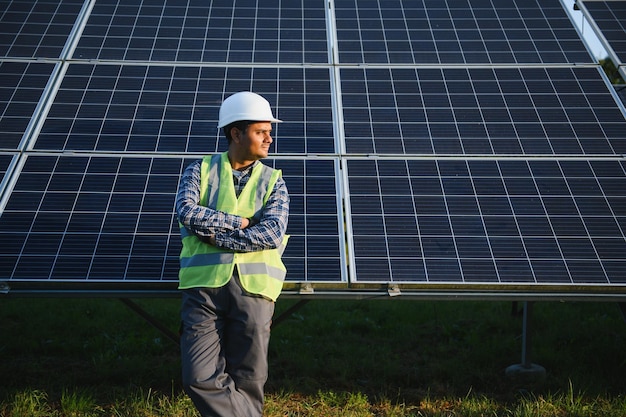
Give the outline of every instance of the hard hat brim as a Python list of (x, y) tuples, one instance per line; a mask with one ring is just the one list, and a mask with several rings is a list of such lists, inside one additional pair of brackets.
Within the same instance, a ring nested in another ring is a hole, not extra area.
[(239, 121), (260, 122), (280, 123), (284, 122), (282, 120), (274, 118), (266, 120), (260, 120), (240, 119), (233, 120), (222, 122), (224, 123), (218, 123), (218, 128), (222, 128), (227, 126), (232, 123)]

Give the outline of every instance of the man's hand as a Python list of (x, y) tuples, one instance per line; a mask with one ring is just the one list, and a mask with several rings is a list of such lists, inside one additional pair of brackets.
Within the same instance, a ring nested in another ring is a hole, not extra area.
[[(214, 235), (208, 235), (210, 236), (206, 236), (199, 238), (204, 242), (214, 246), (217, 246), (216, 242), (215, 237)], [(242, 221), (240, 229), (244, 229), (253, 225), (254, 224), (251, 219), (246, 218), (242, 218)]]

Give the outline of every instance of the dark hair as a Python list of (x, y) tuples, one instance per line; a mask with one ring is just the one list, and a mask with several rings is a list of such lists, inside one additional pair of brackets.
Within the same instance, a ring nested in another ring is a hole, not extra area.
[(236, 121), (229, 124), (223, 128), (224, 130), (224, 134), (226, 137), (229, 143), (233, 140), (230, 133), (232, 128), (237, 128), (238, 130), (245, 131), (249, 125), (254, 122), (248, 121)]

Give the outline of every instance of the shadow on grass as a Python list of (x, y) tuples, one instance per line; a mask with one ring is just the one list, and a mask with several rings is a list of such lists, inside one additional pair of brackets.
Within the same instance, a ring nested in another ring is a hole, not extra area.
[[(395, 300), (336, 301), (315, 300), (296, 312), (273, 330), (270, 352), (270, 376), (267, 386), (268, 395), (318, 396), (325, 392), (362, 394), (373, 401), (389, 401), (416, 405), (431, 400), (476, 396), (507, 404), (527, 393), (548, 396), (560, 393), (579, 392), (591, 397), (623, 395), (626, 366), (626, 326), (617, 307), (610, 303), (535, 303), (533, 318), (533, 360), (547, 368), (547, 378), (540, 383), (512, 381), (504, 376), (505, 367), (521, 361), (521, 317), (512, 313), (511, 302), (415, 301)], [(39, 299), (0, 299), (0, 355), (0, 401), (6, 401), (17, 393), (32, 390), (45, 393), (48, 401), (58, 403), (67, 391), (78, 389), (89, 392), (97, 404), (110, 403), (142, 389), (174, 396), (180, 395), (180, 366), (177, 346), (115, 299)], [(137, 302), (174, 332), (178, 325), (178, 299), (147, 299)], [(277, 314), (291, 306), (295, 300), (279, 300)]]

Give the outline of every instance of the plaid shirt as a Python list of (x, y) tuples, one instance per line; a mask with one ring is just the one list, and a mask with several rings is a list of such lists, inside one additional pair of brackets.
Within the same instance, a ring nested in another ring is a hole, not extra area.
[[(207, 243), (210, 236), (214, 237), (217, 246), (239, 252), (249, 252), (277, 248), (282, 242), (283, 237), (286, 232), (289, 210), (289, 197), (286, 185), (282, 177), (278, 179), (267, 202), (262, 211), (260, 221), (242, 230), (242, 217), (199, 205), (200, 195), (201, 159), (189, 165), (183, 173), (179, 185), (176, 201), (176, 210), (179, 220), (187, 229)], [(252, 169), (259, 161), (242, 171), (233, 170), (233, 179), (237, 196), (249, 180)]]

